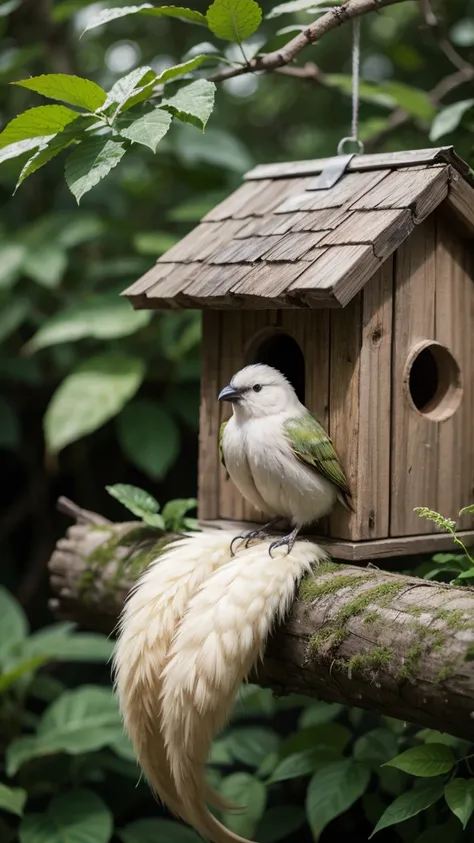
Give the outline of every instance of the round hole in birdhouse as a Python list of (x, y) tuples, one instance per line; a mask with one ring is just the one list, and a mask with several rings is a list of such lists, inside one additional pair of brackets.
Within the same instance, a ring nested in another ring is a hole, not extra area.
[(292, 336), (281, 330), (270, 329), (261, 333), (253, 339), (247, 353), (247, 364), (254, 363), (263, 363), (277, 369), (285, 375), (293, 386), (300, 401), (304, 404), (305, 396), (305, 363), (304, 356), (298, 343)]
[(432, 341), (425, 341), (416, 345), (409, 356), (406, 367), (405, 380), (411, 401), (415, 409), (426, 418), (438, 422), (446, 420), (455, 413), (462, 400), (462, 389), (460, 369), (454, 357), (446, 347), (439, 343)]

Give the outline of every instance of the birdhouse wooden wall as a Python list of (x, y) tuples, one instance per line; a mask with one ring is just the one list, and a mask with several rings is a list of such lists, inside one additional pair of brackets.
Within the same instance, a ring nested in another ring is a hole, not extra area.
[[(352, 515), (338, 505), (329, 519), (318, 527), (318, 533), (353, 542), (394, 538), (391, 553), (403, 552), (403, 537), (435, 533), (432, 525), (412, 512), (415, 506), (427, 506), (453, 518), (474, 496), (474, 339), (473, 335), (474, 295), (472, 244), (441, 210), (427, 217), (385, 262), (346, 307), (342, 308), (204, 311), (202, 389), (199, 474), (199, 517), (206, 522), (221, 519), (259, 521), (266, 519), (244, 501), (220, 464), (217, 445), (220, 424), (231, 410), (217, 402), (218, 392), (238, 369), (251, 362), (266, 362), (286, 372), (306, 405), (328, 430), (343, 464), (353, 494), (355, 511)], [(474, 529), (474, 519), (464, 518), (463, 529)]]

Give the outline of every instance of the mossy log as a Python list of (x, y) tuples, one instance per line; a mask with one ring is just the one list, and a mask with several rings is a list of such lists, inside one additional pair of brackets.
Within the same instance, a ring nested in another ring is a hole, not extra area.
[[(254, 680), (280, 694), (295, 692), (361, 707), (474, 741), (474, 591), (378, 570), (329, 562), (318, 567), (313, 576), (304, 580), (286, 623), (274, 633)], [(78, 521), (68, 529), (66, 538), (60, 540), (50, 560), (51, 584), (56, 596), (51, 602), (52, 610), (61, 618), (77, 620), (84, 627), (111, 633), (127, 593), (149, 561), (157, 556), (177, 535), (171, 534), (158, 538), (140, 523), (114, 524), (93, 513), (89, 513), (62, 499), (59, 507)]]

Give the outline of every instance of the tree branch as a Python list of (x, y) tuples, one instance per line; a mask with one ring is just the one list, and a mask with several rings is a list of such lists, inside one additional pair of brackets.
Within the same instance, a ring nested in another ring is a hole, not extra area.
[(408, 0), (349, 0), (340, 6), (335, 7), (312, 23), (280, 49), (252, 59), (248, 64), (237, 67), (226, 68), (209, 78), (216, 83), (251, 72), (269, 72), (283, 67), (293, 61), (300, 52), (308, 46), (312, 45), (325, 34), (351, 19), (373, 12), (379, 11), (383, 8)]
[[(263, 664), (256, 672), (255, 680), (281, 694), (295, 692), (365, 708), (472, 740), (474, 736), (473, 706), (474, 688), (474, 590), (436, 583), (367, 568), (330, 563), (321, 566), (304, 582), (288, 619), (269, 642)], [(163, 536), (158, 542), (143, 524), (80, 523), (69, 528), (65, 539), (60, 540), (49, 564), (52, 588), (56, 595), (51, 607), (59, 617), (80, 621), (86, 627), (108, 633), (113, 629), (127, 593), (149, 561), (157, 557), (176, 535)]]

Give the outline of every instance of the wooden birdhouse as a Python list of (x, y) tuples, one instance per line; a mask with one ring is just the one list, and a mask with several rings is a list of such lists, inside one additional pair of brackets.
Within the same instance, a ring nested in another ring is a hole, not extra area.
[[(245, 176), (244, 184), (205, 216), (199, 225), (163, 256), (149, 272), (123, 293), (137, 309), (194, 308), (203, 310), (203, 348), (199, 475), (199, 518), (205, 522), (253, 521), (265, 519), (243, 500), (219, 463), (218, 430), (230, 407), (218, 403), (217, 394), (235, 372), (250, 362), (265, 362), (285, 372), (303, 402), (328, 430), (344, 467), (353, 495), (355, 511), (352, 515), (338, 505), (328, 520), (311, 532), (327, 536), (333, 555), (342, 559), (362, 559), (433, 551), (451, 546), (451, 540), (414, 512), (416, 506), (427, 506), (453, 518), (474, 498), (474, 194), (469, 167), (449, 148), (349, 157), (344, 170), (337, 158), (257, 166)], [(465, 539), (474, 541), (474, 518), (465, 517), (461, 525)]]

